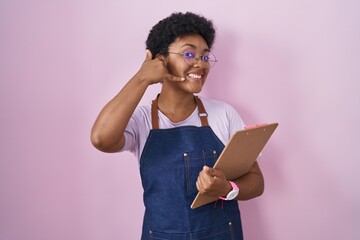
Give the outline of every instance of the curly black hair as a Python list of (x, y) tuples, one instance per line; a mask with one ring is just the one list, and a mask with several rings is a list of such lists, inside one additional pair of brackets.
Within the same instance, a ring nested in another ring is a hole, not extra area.
[(180, 37), (194, 34), (198, 34), (203, 37), (207, 44), (210, 50), (212, 46), (215, 38), (215, 29), (211, 20), (209, 20), (199, 15), (189, 12), (185, 13), (173, 13), (168, 17), (158, 22), (151, 30), (146, 41), (146, 48), (150, 50), (154, 59), (157, 54), (160, 54), (166, 56), (168, 55), (168, 49), (169, 45), (173, 43), (176, 38)]

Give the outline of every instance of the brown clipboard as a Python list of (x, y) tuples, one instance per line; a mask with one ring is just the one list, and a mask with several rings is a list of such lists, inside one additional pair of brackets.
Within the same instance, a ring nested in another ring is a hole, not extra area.
[[(243, 130), (235, 132), (227, 144), (214, 165), (213, 168), (222, 170), (229, 181), (236, 179), (247, 173), (251, 168), (255, 161), (277, 127), (279, 123), (272, 123), (270, 124), (263, 124)], [(203, 195), (198, 193), (191, 206), (192, 209), (199, 207), (211, 202), (215, 201), (219, 198)]]

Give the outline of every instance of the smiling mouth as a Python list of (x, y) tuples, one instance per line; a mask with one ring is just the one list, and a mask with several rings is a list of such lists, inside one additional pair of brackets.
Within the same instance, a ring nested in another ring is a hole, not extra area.
[(202, 75), (200, 74), (191, 73), (187, 74), (188, 77), (194, 80), (201, 80), (202, 79)]

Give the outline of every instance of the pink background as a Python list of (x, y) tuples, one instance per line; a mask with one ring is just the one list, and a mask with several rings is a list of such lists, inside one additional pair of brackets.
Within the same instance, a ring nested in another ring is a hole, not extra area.
[[(360, 240), (360, 176), (359, 172), (360, 100), (360, 4), (359, 0), (251, 1), (138, 1), (93, 0), (83, 1), (0, 0), (0, 240), (92, 240), (139, 239), (143, 212), (141, 184), (136, 160), (130, 153), (106, 154), (97, 151), (90, 145), (89, 136), (91, 127), (102, 106), (113, 97), (132, 75), (137, 71), (145, 56), (144, 43), (150, 27), (174, 11), (191, 11), (203, 14), (213, 20), (219, 32), (213, 51), (219, 60), (208, 80), (202, 95), (228, 102), (236, 108), (248, 124), (263, 122), (279, 122), (280, 126), (265, 149), (260, 163), (266, 180), (266, 191), (262, 197), (246, 202), (240, 202), (246, 239), (276, 240), (329, 239)], [(159, 90), (159, 86), (151, 86), (144, 97), (142, 103), (150, 101)]]

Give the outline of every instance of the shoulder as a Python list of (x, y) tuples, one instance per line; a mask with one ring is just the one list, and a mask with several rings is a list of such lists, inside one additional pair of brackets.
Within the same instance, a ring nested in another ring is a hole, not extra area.
[(134, 112), (134, 114), (139, 115), (147, 115), (151, 114), (151, 104), (149, 103), (145, 105), (137, 106)]
[(137, 122), (138, 123), (142, 121), (151, 119), (151, 105), (149, 102), (148, 104), (139, 106), (137, 106), (131, 118)]
[(225, 102), (217, 100), (200, 97), (200, 98), (203, 103), (208, 116), (209, 125), (220, 139), (225, 144), (234, 132), (240, 130), (244, 129), (244, 123), (242, 119), (236, 110), (229, 104)]
[(229, 104), (225, 102), (217, 100), (201, 97), (200, 98), (203, 103), (205, 108), (209, 115), (210, 113), (215, 114), (226, 114), (226, 116), (233, 115), (238, 115), (237, 111)]
[(147, 105), (137, 106), (131, 117), (127, 126), (127, 129), (130, 130), (136, 134), (136, 135), (143, 132), (148, 132), (151, 126), (151, 104), (145, 104)]

